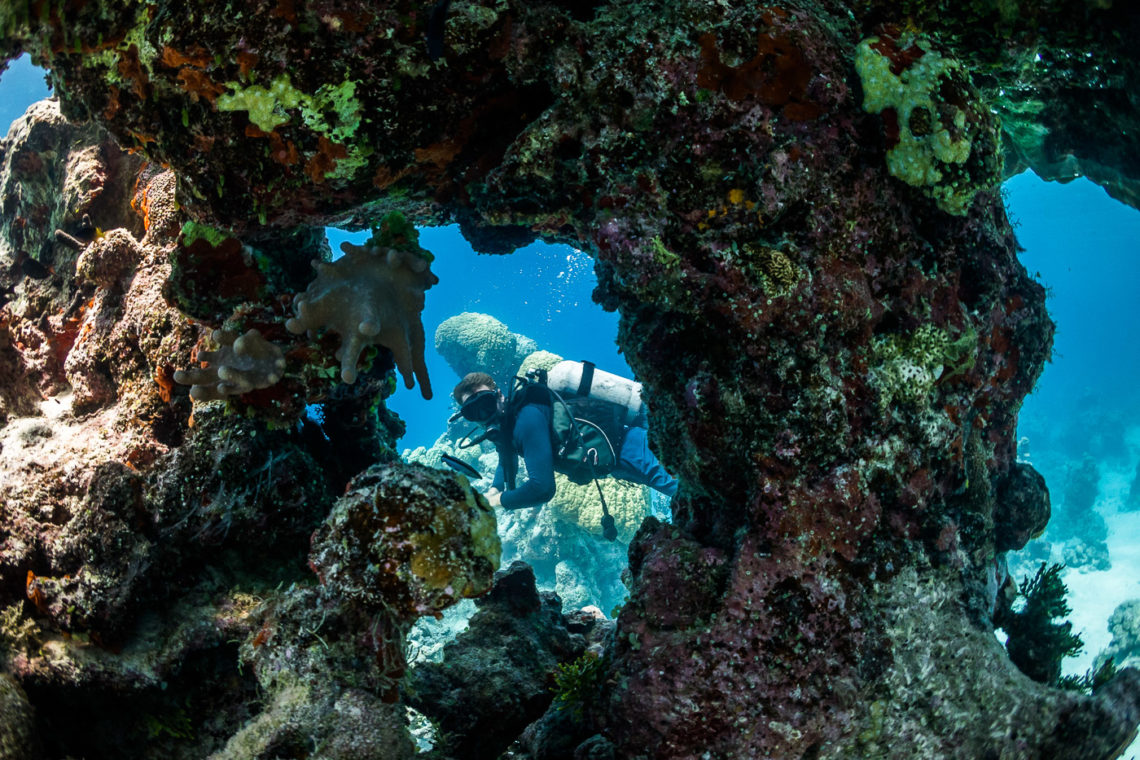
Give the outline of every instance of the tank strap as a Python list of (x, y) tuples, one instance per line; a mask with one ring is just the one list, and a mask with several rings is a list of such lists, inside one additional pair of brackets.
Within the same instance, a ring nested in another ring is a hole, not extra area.
[(583, 368), (581, 374), (580, 383), (576, 393), (577, 397), (584, 398), (588, 397), (592, 386), (592, 381), (596, 365), (590, 361), (582, 360), (581, 363)]

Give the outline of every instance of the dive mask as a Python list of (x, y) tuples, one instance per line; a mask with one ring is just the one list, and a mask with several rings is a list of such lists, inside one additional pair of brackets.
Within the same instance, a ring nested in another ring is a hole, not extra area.
[(499, 412), (499, 395), (497, 391), (491, 390), (483, 390), (471, 395), (460, 407), (459, 415), (469, 421), (481, 425), (485, 425), (491, 422)]

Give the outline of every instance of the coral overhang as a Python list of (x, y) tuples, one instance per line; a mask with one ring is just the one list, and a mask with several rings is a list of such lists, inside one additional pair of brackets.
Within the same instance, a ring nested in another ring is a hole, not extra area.
[[(1013, 756), (1111, 757), (1135, 730), (1140, 703), (1137, 671), (1127, 669), (1095, 696), (1061, 693), (1019, 677), (991, 633), (997, 537), (1034, 531), (1040, 508), (1007, 509), (1002, 498), (1024, 474), (1015, 464), (1015, 418), (1051, 350), (1052, 330), (1042, 289), (1016, 260), (1016, 241), (994, 184), (1001, 163), (985, 102), (1052, 43), (1076, 51), (1107, 44), (1113, 71), (1135, 72), (1137, 57), (1107, 31), (1137, 28), (1127, 11), (1074, 0), (1039, 3), (1059, 21), (1017, 4), (907, 3), (927, 34), (945, 40), (945, 56), (902, 25), (895, 2), (791, 2), (772, 5), (671, 1), (450, 3), (440, 57), (428, 55), (429, 2), (252, 2), (235, 14), (228, 3), (46, 3), (44, 14), (0, 14), (0, 51), (27, 49), (50, 70), (66, 114), (97, 119), (123, 144), (174, 168), (185, 212), (254, 240), (299, 225), (373, 226), (392, 208), (421, 224), (453, 220), (483, 249), (507, 250), (538, 235), (587, 248), (597, 259), (598, 301), (622, 314), (619, 340), (650, 401), (655, 446), (682, 483), (672, 526), (646, 521), (631, 544), (632, 589), (608, 658), (606, 709), (591, 726), (622, 757), (846, 757)], [(1040, 74), (1028, 84), (1055, 120), (1121, 96), (1119, 82), (1094, 78), (1083, 99), (1048, 87), (1057, 78)], [(1117, 188), (1139, 177), (1134, 156), (1083, 143), (1071, 119), (1064, 134), (1078, 152), (1114, 169)], [(341, 373), (348, 380), (372, 320), (353, 315), (342, 332)], [(423, 335), (396, 320), (409, 354), (422, 352)], [(422, 367), (391, 345), (408, 385)], [(278, 303), (267, 293), (257, 318), (280, 322)], [(59, 625), (63, 613), (41, 595), (42, 615)]]

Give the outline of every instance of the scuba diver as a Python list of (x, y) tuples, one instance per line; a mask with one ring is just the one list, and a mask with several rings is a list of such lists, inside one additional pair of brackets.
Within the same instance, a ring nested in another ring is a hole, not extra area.
[[(542, 506), (555, 495), (555, 471), (561, 472), (575, 482), (585, 484), (607, 475), (650, 487), (670, 497), (677, 493), (677, 481), (669, 475), (649, 448), (647, 436), (647, 415), (640, 398), (640, 384), (595, 369), (590, 362), (562, 361), (548, 372), (535, 371), (517, 379), (509, 397), (503, 395), (490, 375), (479, 372), (467, 374), (451, 394), (460, 407), (453, 419), (463, 418), (480, 426), (485, 432), (467, 445), (486, 439), (493, 441), (499, 454), (499, 463), (491, 488), (484, 494), (491, 505), (514, 509)], [(520, 455), (526, 464), (527, 480), (517, 487), (515, 481)], [(559, 391), (571, 398), (565, 401)]]

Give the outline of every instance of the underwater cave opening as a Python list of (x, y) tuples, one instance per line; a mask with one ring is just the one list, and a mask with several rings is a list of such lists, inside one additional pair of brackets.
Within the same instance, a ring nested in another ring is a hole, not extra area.
[[(591, 255), (566, 245), (535, 242), (507, 255), (478, 254), (454, 226), (420, 229), (420, 244), (435, 255), (431, 267), (441, 281), (427, 292), (423, 320), (427, 346), (425, 356), (435, 395), (429, 402), (421, 398), (418, 391), (399, 388), (389, 401), (389, 407), (405, 421), (408, 430), (399, 443), (402, 449), (430, 448), (447, 427), (447, 420), (455, 410), (449, 393), (460, 378), (435, 348), (434, 336), (441, 322), (464, 312), (486, 313), (504, 323), (510, 331), (535, 340), (539, 350), (550, 351), (568, 359), (593, 361), (599, 368), (631, 379), (634, 375), (616, 345), (618, 314), (605, 312), (590, 297), (596, 284)], [(352, 232), (331, 228), (325, 230), (336, 258), (344, 241), (360, 245), (371, 235), (368, 231)]]
[(1048, 309), (1057, 326), (1053, 354), (1032, 394), (1026, 398), (1019, 416), (1018, 460), (1032, 464), (1044, 477), (1051, 493), (1052, 516), (1044, 534), (1010, 557), (1010, 570), (1016, 581), (1032, 577), (1041, 562), (1066, 564), (1062, 578), (1068, 587), (1073, 629), (1085, 641), (1082, 652), (1063, 661), (1064, 675), (1081, 676), (1096, 666), (1106, 650), (1135, 666), (1140, 658), (1135, 642), (1115, 642), (1106, 622), (1123, 603), (1140, 597), (1135, 581), (1140, 575), (1140, 400), (1136, 379), (1140, 374), (1140, 320), (1136, 315), (1140, 267), (1135, 241), (1140, 239), (1140, 211), (1112, 200), (1103, 189), (1082, 178), (1065, 185), (1043, 181), (1028, 171), (1005, 182), (1007, 205), (1022, 251), (1020, 257), (1027, 270), (1048, 289)]

